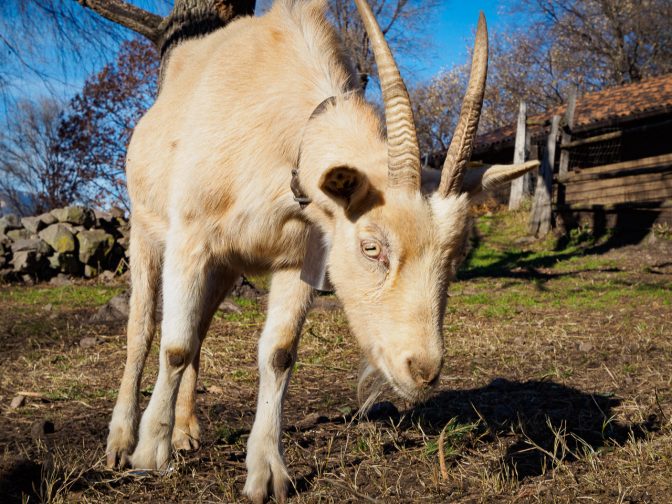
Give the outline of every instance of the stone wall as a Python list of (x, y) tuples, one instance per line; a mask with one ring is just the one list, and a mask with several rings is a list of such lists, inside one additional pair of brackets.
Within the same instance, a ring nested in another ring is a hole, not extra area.
[(0, 279), (7, 281), (24, 281), (28, 282), (46, 280), (60, 274), (92, 278), (105, 271), (120, 272), (127, 266), (127, 249), (130, 227), (123, 211), (116, 209), (109, 212), (101, 212), (86, 208), (71, 206), (32, 217), (19, 217), (10, 214), (0, 218)]

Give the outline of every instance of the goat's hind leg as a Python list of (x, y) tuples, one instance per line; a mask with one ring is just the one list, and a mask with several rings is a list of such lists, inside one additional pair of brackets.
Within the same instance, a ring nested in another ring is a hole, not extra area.
[(200, 349), (205, 338), (213, 316), (219, 305), (233, 285), (238, 275), (221, 268), (211, 270), (208, 278), (205, 297), (206, 301), (199, 325), (199, 346), (190, 365), (183, 374), (178, 394), (175, 411), (175, 424), (172, 435), (172, 445), (174, 449), (187, 451), (199, 449), (200, 443), (200, 427), (195, 413), (196, 390), (200, 359)]
[(127, 358), (117, 400), (109, 427), (106, 452), (108, 467), (123, 466), (128, 465), (128, 457), (135, 447), (137, 440), (137, 433), (139, 418), (139, 390), (145, 362), (155, 331), (155, 313), (161, 270), (161, 248), (147, 241), (140, 222), (133, 222), (131, 230), (130, 248), (132, 288), (130, 302), (130, 311), (127, 330)]
[(130, 459), (133, 467), (143, 469), (166, 469), (171, 455), (171, 440), (175, 419), (175, 406), (181, 379), (185, 370), (192, 362), (200, 346), (199, 327), (207, 297), (208, 269), (212, 267), (209, 256), (202, 251), (203, 236), (195, 236), (182, 226), (178, 226), (169, 233), (166, 246), (163, 276), (163, 294), (164, 304), (158, 378), (150, 401), (140, 423), (138, 444)]
[(257, 408), (254, 424), (248, 442), (248, 450), (246, 461), (248, 472), (244, 493), (255, 503), (265, 502), (270, 487), (278, 501), (285, 501), (287, 493), (289, 478), (285, 465), (281, 440), (282, 404), (296, 354), (300, 331), (312, 300), (312, 288), (300, 280), (300, 270), (291, 270), (275, 273), (272, 280), (266, 324), (259, 342), (258, 359), (260, 378)]

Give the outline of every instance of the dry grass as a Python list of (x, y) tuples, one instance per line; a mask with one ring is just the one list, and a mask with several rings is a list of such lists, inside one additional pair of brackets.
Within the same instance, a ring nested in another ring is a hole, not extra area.
[[(446, 367), (435, 398), (416, 407), (385, 395), (373, 409), (367, 419), (356, 418), (356, 381), (360, 357), (341, 310), (332, 298), (323, 298), (307, 322), (286, 408), (285, 452), (295, 486), (291, 502), (668, 502), (672, 491), (672, 275), (669, 244), (619, 249), (597, 255), (598, 244), (571, 243), (556, 251), (549, 242), (517, 249), (506, 236), (519, 232), (515, 217), (485, 217), (478, 223), (481, 237), (459, 282), (452, 287), (446, 323)], [(105, 471), (103, 464), (106, 430), (125, 356), (123, 328), (86, 323), (96, 306), (120, 289), (86, 284), (60, 288), (4, 286), (0, 288), (0, 338), (3, 372), (0, 378), (0, 494), (3, 502), (240, 502), (245, 475), (245, 443), (253, 420), (256, 388), (255, 342), (263, 323), (263, 302), (240, 301), (243, 314), (217, 316), (203, 351), (199, 411), (205, 438), (199, 452), (176, 455), (173, 472), (162, 476)], [(150, 356), (144, 388), (146, 403), (156, 371), (156, 348)], [(18, 391), (33, 392), (24, 407), (10, 411), (9, 402)], [(85, 336), (98, 336), (101, 345), (82, 349), (77, 343)], [(38, 435), (41, 420), (54, 422), (54, 434)]]

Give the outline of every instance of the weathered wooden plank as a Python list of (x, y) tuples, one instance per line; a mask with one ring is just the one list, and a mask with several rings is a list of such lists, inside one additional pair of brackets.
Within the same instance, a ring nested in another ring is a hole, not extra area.
[(571, 141), (561, 145), (561, 149), (563, 149), (563, 153), (570, 149), (576, 148), (577, 147), (606, 141), (622, 137), (624, 132), (619, 130), (595, 136)]
[(563, 149), (571, 149), (580, 146), (619, 138), (625, 135), (638, 134), (666, 126), (672, 123), (672, 120), (667, 120), (645, 124), (636, 127), (595, 136), (577, 140), (561, 147)]
[(662, 201), (672, 197), (672, 189), (659, 188), (648, 190), (607, 194), (601, 196), (585, 197), (570, 201), (568, 198), (567, 204), (594, 205), (599, 205), (612, 204)]
[(566, 186), (566, 190), (567, 196), (574, 195), (586, 192), (599, 192), (614, 187), (626, 186), (636, 188), (642, 184), (657, 182), (658, 184), (664, 185), (672, 183), (672, 170), (660, 173), (651, 173), (638, 175), (630, 177), (626, 177), (612, 178), (604, 180), (591, 180), (574, 183)]
[[(525, 123), (527, 115), (527, 107), (525, 101), (520, 101), (519, 110), (514, 151), (514, 156), (513, 163), (516, 164), (524, 163), (526, 155), (525, 147), (526, 133), (526, 127)], [(509, 200), (509, 210), (515, 210), (519, 208), (524, 197), (527, 196), (526, 185), (526, 181), (525, 177), (529, 177), (528, 173), (512, 181)]]
[(623, 176), (631, 174), (634, 175), (639, 173), (633, 170), (639, 169), (658, 168), (667, 168), (672, 167), (672, 153), (662, 155), (649, 157), (636, 160), (622, 162), (599, 166), (597, 167), (577, 169), (563, 178), (562, 182), (567, 184), (578, 181), (585, 180), (593, 180), (601, 178), (597, 175), (604, 175), (604, 179), (610, 176)]
[(574, 122), (577, 97), (577, 92), (575, 88), (570, 94), (567, 107), (563, 121), (564, 124), (562, 129), (561, 142), (561, 152), (558, 173), (559, 177), (562, 177), (566, 175), (568, 171), (570, 158), (570, 153), (566, 147), (572, 143), (571, 131), (574, 127)]
[(561, 211), (571, 211), (586, 212), (598, 210), (601, 211), (613, 211), (621, 209), (642, 210), (660, 209), (667, 211), (672, 211), (672, 199), (666, 199), (666, 200), (654, 202), (632, 202), (616, 204), (593, 205), (587, 204), (567, 204), (557, 207)]
[(585, 212), (597, 210), (602, 211), (614, 211), (620, 209), (645, 210), (656, 209), (660, 209), (668, 211), (672, 211), (672, 198), (661, 201), (653, 202), (632, 202), (616, 204), (593, 205), (587, 204), (569, 204), (561, 205), (558, 209), (561, 211), (578, 211)]
[(647, 174), (656, 174), (672, 172), (672, 165), (659, 165), (657, 166), (636, 168), (632, 168), (597, 174), (586, 174), (569, 179), (565, 178), (563, 181), (557, 180), (558, 183), (563, 183), (566, 185), (581, 183), (588, 181), (605, 181), (610, 179), (627, 178)]

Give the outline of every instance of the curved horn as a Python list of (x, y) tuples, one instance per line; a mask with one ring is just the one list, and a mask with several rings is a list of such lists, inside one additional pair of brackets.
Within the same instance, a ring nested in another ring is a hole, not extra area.
[(463, 100), (460, 116), (445, 161), (440, 185), (438, 191), (443, 196), (460, 194), (465, 170), (473, 149), (473, 143), (479, 122), (485, 89), (487, 75), (488, 57), (488, 38), (486, 20), (482, 11), (479, 18), (474, 48), (470, 78), (465, 96)]
[(411, 104), (408, 92), (380, 27), (366, 0), (355, 0), (366, 31), (370, 40), (377, 66), (384, 100), (388, 142), (388, 188), (403, 188), (410, 191), (419, 191), (421, 166), (419, 148)]

